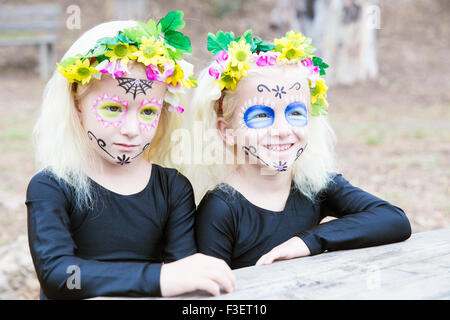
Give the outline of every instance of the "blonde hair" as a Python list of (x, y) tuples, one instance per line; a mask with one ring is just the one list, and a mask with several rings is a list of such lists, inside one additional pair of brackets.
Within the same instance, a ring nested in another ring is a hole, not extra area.
[[(94, 152), (89, 143), (89, 139), (82, 125), (77, 112), (76, 101), (88, 91), (94, 81), (100, 81), (94, 79), (84, 86), (71, 83), (55, 70), (52, 76), (46, 85), (43, 96), (41, 111), (33, 130), (33, 143), (35, 151), (35, 161), (39, 170), (46, 169), (56, 178), (65, 182), (72, 188), (75, 198), (75, 204), (79, 209), (91, 207), (94, 196), (91, 190), (90, 180), (86, 174), (86, 168), (93, 168), (102, 171), (101, 162), (95, 161)], [(105, 37), (114, 37), (118, 31), (135, 26), (137, 21), (113, 21), (100, 24), (86, 32), (72, 44), (61, 60), (79, 54), (84, 54), (94, 46), (98, 39)], [(147, 161), (159, 163), (167, 150), (161, 147), (165, 145), (169, 136), (166, 132), (176, 127), (179, 122), (176, 116), (169, 116), (167, 110), (168, 104), (164, 102), (157, 130), (151, 146), (144, 152), (143, 156)]]
[[(301, 156), (293, 165), (293, 179), (295, 187), (304, 195), (314, 202), (316, 196), (330, 181), (332, 173), (336, 171), (334, 151), (335, 135), (328, 121), (328, 116), (313, 117), (309, 116), (308, 144)], [(216, 126), (218, 117), (222, 116), (226, 122), (230, 122), (237, 106), (235, 102), (236, 90), (225, 90), (222, 94), (223, 99), (221, 111), (219, 105), (219, 101), (208, 95), (214, 85), (214, 79), (209, 75), (207, 67), (200, 74), (198, 78), (198, 86), (193, 92), (191, 102), (188, 108), (189, 117), (185, 117), (186, 122), (183, 126), (188, 127), (195, 123), (201, 123), (202, 131), (206, 132), (212, 129), (216, 129), (216, 134), (210, 136), (209, 144), (225, 144)], [(193, 186), (197, 204), (201, 200), (207, 191), (212, 189), (224, 181), (227, 176), (237, 167), (237, 163), (227, 164), (223, 162), (212, 164), (189, 164), (185, 162), (178, 165), (178, 169), (189, 178)], [(269, 67), (258, 67), (253, 63), (247, 74), (267, 74), (273, 69)], [(236, 150), (226, 146), (226, 152), (231, 152), (236, 156)], [(307, 107), (310, 111), (310, 103)]]

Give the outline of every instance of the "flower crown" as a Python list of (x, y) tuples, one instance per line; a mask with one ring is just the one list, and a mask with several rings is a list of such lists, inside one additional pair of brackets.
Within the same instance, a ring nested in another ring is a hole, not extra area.
[(215, 84), (216, 90), (221, 91), (215, 95), (220, 97), (220, 92), (225, 89), (230, 90), (235, 90), (240, 79), (247, 76), (247, 70), (250, 69), (250, 63), (253, 62), (259, 67), (272, 66), (277, 63), (292, 63), (300, 65), (307, 69), (308, 78), (311, 96), (311, 115), (316, 116), (327, 114), (328, 104), (326, 97), (327, 86), (324, 79), (320, 76), (326, 75), (325, 70), (328, 66), (321, 58), (311, 55), (317, 49), (311, 45), (311, 38), (308, 38), (298, 31), (288, 31), (285, 36), (279, 39), (274, 39), (274, 43), (269, 43), (262, 40), (258, 37), (252, 35), (252, 30), (247, 30), (242, 36), (235, 38), (233, 32), (225, 33), (219, 30), (215, 35), (211, 33), (208, 34), (207, 48), (211, 53), (215, 55), (215, 61), (209, 68), (209, 75), (215, 79)]
[(171, 11), (157, 23), (150, 19), (147, 23), (137, 21), (137, 26), (120, 31), (115, 37), (105, 37), (98, 40), (93, 48), (84, 54), (80, 54), (64, 59), (58, 66), (57, 72), (61, 73), (71, 83), (87, 84), (92, 78), (100, 79), (102, 73), (109, 74), (114, 78), (120, 78), (129, 73), (127, 65), (130, 60), (134, 60), (145, 65), (148, 80), (168, 83), (168, 90), (164, 99), (171, 105), (168, 111), (176, 111), (181, 113), (185, 110), (179, 105), (178, 94), (184, 92), (184, 88), (196, 87), (196, 81), (193, 77), (193, 65), (181, 59), (184, 54), (192, 54), (191, 43), (188, 37), (178, 31), (184, 28), (185, 23), (182, 19), (184, 14), (182, 11)]

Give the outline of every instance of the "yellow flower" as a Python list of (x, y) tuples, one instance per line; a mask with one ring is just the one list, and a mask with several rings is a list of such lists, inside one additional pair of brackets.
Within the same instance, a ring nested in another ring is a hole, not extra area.
[(105, 54), (105, 56), (109, 58), (109, 61), (115, 61), (122, 58), (122, 62), (126, 65), (130, 59), (134, 61), (135, 57), (134, 54), (137, 50), (136, 46), (127, 44), (128, 43), (119, 43), (116, 45), (107, 45), (110, 50), (108, 50)]
[(73, 82), (75, 81), (74, 78), (75, 74), (74, 65), (70, 65), (66, 67), (63, 67), (61, 64), (57, 63), (58, 68), (57, 71), (57, 72), (61, 73), (64, 77), (66, 77), (69, 82)]
[(219, 81), (219, 89), (222, 90), (225, 88), (225, 89), (230, 90), (235, 90), (237, 86), (237, 79), (231, 75), (230, 76), (229, 72), (224, 72), (221, 77)]
[(141, 62), (147, 66), (150, 64), (157, 66), (162, 65), (168, 60), (167, 55), (167, 51), (164, 46), (164, 42), (161, 40), (156, 40), (153, 36), (149, 39), (145, 37), (142, 37), (142, 42), (139, 47), (138, 51), (134, 53), (134, 57), (138, 59), (138, 62)]
[(100, 72), (94, 68), (90, 64), (89, 59), (85, 59), (83, 62), (79, 59), (77, 59), (74, 64), (72, 64), (64, 68), (60, 65), (57, 65), (62, 69), (57, 69), (63, 76), (67, 78), (69, 82), (78, 82), (84, 85), (90, 81), (93, 73)]
[(292, 30), (286, 33), (286, 38), (290, 40), (293, 44), (294, 47), (298, 47), (302, 46), (306, 39), (307, 39), (301, 32), (297, 31), (292, 31)]
[(235, 74), (242, 73), (240, 77), (245, 73), (246, 75), (246, 69), (250, 69), (250, 58), (252, 58), (252, 54), (250, 44), (248, 44), (244, 38), (240, 38), (239, 42), (233, 41), (230, 43), (228, 52), (230, 55), (231, 61), (230, 63), (231, 67), (237, 67), (237, 69), (232, 71)]
[(243, 69), (239, 70), (237, 66), (233, 66), (229, 65), (230, 66), (226, 69), (226, 73), (227, 71), (229, 75), (237, 80), (239, 80), (243, 77), (245, 77), (247, 76), (247, 72), (246, 69)]
[(174, 68), (173, 74), (169, 77), (165, 79), (168, 84), (173, 84), (171, 85), (175, 86), (184, 79), (184, 73), (181, 67), (177, 64)]
[(320, 105), (323, 100), (326, 102), (325, 97), (325, 92), (326, 94), (328, 88), (325, 83), (325, 80), (321, 79), (315, 82), (315, 87), (314, 87), (310, 89), (311, 99), (312, 104), (319, 103)]
[(304, 48), (301, 45), (297, 47), (294, 46), (294, 41), (297, 42), (297, 40), (290, 40), (284, 37), (283, 38), (274, 40), (275, 48), (275, 50), (281, 53), (277, 60), (283, 62), (294, 61), (298, 62), (299, 61), (301, 57), (305, 56)]

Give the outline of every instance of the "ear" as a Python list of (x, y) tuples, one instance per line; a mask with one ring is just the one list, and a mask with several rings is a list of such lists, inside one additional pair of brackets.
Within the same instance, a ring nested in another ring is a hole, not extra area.
[(230, 129), (228, 124), (223, 117), (218, 117), (216, 126), (224, 142), (225, 143), (230, 146), (234, 146), (235, 142), (235, 137), (233, 133), (233, 130)]

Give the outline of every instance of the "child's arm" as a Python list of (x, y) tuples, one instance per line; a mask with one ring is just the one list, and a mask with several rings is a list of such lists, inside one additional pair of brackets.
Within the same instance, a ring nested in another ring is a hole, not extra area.
[(45, 296), (51, 299), (78, 299), (99, 296), (160, 296), (160, 276), (161, 264), (138, 262), (106, 262), (83, 259), (76, 255), (77, 249), (71, 235), (68, 209), (69, 203), (63, 190), (55, 180), (43, 174), (38, 174), (31, 181), (27, 189), (28, 227), (29, 245), (38, 278)]
[(327, 216), (333, 216), (339, 218), (318, 225), (302, 232), (274, 248), (259, 259), (256, 265), (269, 264), (276, 260), (282, 260), (317, 254), (327, 251), (360, 248), (391, 243), (406, 240), (411, 234), (411, 227), (405, 214), (401, 209), (362, 190), (353, 186), (339, 174), (334, 177), (333, 181), (323, 194), (321, 205), (321, 219)]
[(235, 235), (232, 210), (224, 200), (217, 196), (209, 192), (202, 200), (197, 209), (195, 223), (195, 232), (198, 251), (202, 253), (222, 259), (230, 266), (231, 263), (234, 239), (234, 233)]
[(164, 255), (164, 260), (166, 263), (175, 261), (184, 258), (197, 252), (196, 248), (194, 232), (194, 226), (195, 204), (192, 186), (187, 178), (178, 173), (173, 176), (169, 193), (169, 215), (165, 225), (164, 236), (165, 240)]
[(333, 179), (326, 191), (321, 205), (321, 218), (332, 216), (339, 218), (324, 223), (302, 232), (298, 235), (309, 247), (313, 255), (329, 250), (352, 249), (387, 244), (408, 239), (411, 234), (411, 226), (403, 210), (350, 184), (342, 175), (338, 174)]

